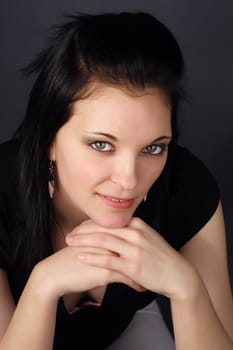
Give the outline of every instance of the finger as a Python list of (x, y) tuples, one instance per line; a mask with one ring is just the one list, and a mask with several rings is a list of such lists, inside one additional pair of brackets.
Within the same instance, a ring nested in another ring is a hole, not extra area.
[[(146, 290), (145, 288), (130, 278), (126, 275), (117, 271), (101, 268), (102, 273), (102, 277), (100, 277), (100, 281), (101, 280), (103, 285), (106, 285), (110, 283), (121, 283), (125, 284), (134, 289), (140, 292)], [(94, 267), (97, 268), (99, 267)]]
[(87, 247), (83, 246), (85, 247), (78, 247), (78, 252), (83, 253), (97, 254), (106, 255), (118, 256), (118, 254), (112, 251), (107, 250), (102, 248), (91, 247)]
[(92, 221), (89, 221), (84, 224), (82, 224), (74, 229), (71, 233), (66, 236), (67, 242), (67, 244), (71, 244), (72, 238), (78, 235), (82, 235), (95, 232), (98, 233), (106, 233), (109, 235), (111, 235), (133, 244), (140, 245), (141, 240), (143, 240), (144, 236), (143, 231), (141, 230), (136, 229), (132, 227), (116, 228), (107, 228), (100, 226)]
[(141, 274), (140, 263), (135, 262), (133, 261), (127, 260), (121, 257), (111, 256), (102, 255), (98, 254), (82, 253), (78, 253), (77, 257), (83, 263), (97, 267), (103, 268), (107, 270), (115, 271), (124, 275), (125, 275), (132, 280), (138, 282)]
[(71, 232), (66, 236), (70, 236), (78, 234), (85, 234), (93, 232), (102, 232), (114, 235), (117, 235), (123, 239), (127, 238), (126, 237), (125, 234), (125, 230), (122, 230), (122, 228), (107, 228), (99, 225), (94, 222), (94, 221), (89, 220), (84, 223), (83, 223), (75, 228), (72, 232)]
[(146, 289), (142, 286), (130, 279), (123, 275), (116, 272), (113, 272), (112, 276), (109, 279), (109, 283), (121, 283), (125, 284), (139, 292), (145, 291)]
[(135, 290), (139, 292), (145, 291), (146, 289), (133, 281), (127, 278), (121, 277), (123, 276), (117, 277), (119, 276), (113, 276), (113, 279), (112, 277), (109, 283), (122, 283), (127, 285)]
[(110, 234), (102, 233), (104, 232), (97, 233), (93, 232), (95, 233), (82, 234), (78, 234), (71, 236), (67, 237), (67, 244), (71, 246), (80, 247), (88, 247), (102, 249), (110, 251), (118, 254), (124, 257), (129, 256), (129, 254), (133, 247), (131, 243), (131, 245), (127, 242), (118, 237), (116, 237)]
[(137, 217), (133, 217), (130, 221), (128, 226), (134, 229), (136, 229), (140, 230), (144, 228), (145, 230), (145, 226), (148, 226), (143, 220)]

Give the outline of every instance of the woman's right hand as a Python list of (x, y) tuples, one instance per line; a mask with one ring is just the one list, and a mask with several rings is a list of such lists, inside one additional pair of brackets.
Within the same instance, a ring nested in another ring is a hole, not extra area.
[[(36, 265), (35, 269), (39, 275), (39, 280), (42, 286), (47, 289), (52, 293), (53, 297), (59, 298), (64, 295), (71, 293), (80, 293), (101, 286), (105, 286), (110, 283), (116, 282), (123, 283), (139, 291), (145, 290), (143, 288), (123, 274), (116, 271), (110, 270), (103, 268), (88, 265), (82, 262), (78, 256), (88, 249), (89, 252), (91, 248), (79, 247), (66, 247), (53, 254)], [(101, 249), (93, 248), (95, 254), (101, 254), (110, 255), (114, 253)]]

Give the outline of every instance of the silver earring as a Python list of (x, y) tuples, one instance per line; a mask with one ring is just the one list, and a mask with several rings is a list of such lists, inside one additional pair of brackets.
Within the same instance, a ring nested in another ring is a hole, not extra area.
[(54, 163), (51, 159), (49, 162), (49, 172), (48, 185), (48, 189), (51, 200), (53, 197), (55, 184), (54, 169)]
[(146, 202), (147, 198), (147, 192), (144, 197), (143, 201)]

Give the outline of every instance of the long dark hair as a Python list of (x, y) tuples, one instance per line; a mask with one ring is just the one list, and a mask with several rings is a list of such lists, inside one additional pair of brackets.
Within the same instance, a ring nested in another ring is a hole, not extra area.
[(68, 120), (73, 102), (85, 96), (91, 83), (95, 81), (118, 86), (123, 86), (132, 91), (136, 89), (142, 90), (149, 87), (158, 87), (165, 94), (172, 108), (172, 120), (173, 138), (176, 138), (176, 131), (177, 109), (181, 94), (181, 83), (184, 67), (181, 51), (173, 35), (164, 25), (151, 15), (144, 13), (121, 13), (117, 14), (103, 14), (99, 15), (77, 14), (66, 17), (65, 22), (55, 28), (49, 44), (25, 70), (27, 74), (35, 73), (37, 77), (31, 91), (25, 117), (15, 135), (20, 141), (19, 161), (20, 167), (19, 193), (21, 206), (21, 231), (17, 253), (22, 250), (26, 266), (31, 267), (48, 254), (50, 243), (50, 234), (52, 222), (52, 216), (51, 203), (48, 192), (48, 150), (58, 130)]

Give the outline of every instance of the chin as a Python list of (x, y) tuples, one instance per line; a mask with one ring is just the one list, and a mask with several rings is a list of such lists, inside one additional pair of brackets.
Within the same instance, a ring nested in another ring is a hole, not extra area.
[(119, 228), (126, 227), (129, 223), (132, 217), (132, 215), (127, 215), (129, 216), (119, 216), (115, 217), (109, 216), (108, 218), (104, 217), (100, 218), (101, 217), (95, 218), (92, 219), (97, 223), (97, 224), (106, 228)]

